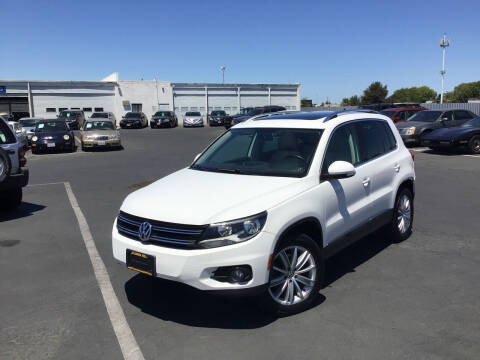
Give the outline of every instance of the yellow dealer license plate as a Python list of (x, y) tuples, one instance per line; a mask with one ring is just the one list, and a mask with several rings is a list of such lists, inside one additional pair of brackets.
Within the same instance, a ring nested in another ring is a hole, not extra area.
[(128, 269), (132, 270), (151, 276), (155, 276), (156, 272), (155, 271), (155, 257), (151, 255), (141, 253), (133, 250), (127, 249), (126, 252), (126, 264)]

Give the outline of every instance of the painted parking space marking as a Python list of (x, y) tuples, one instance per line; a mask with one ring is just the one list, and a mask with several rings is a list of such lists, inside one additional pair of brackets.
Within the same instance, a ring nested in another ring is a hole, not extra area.
[(122, 308), (112, 286), (109, 276), (104, 263), (99, 254), (85, 217), (79, 205), (69, 182), (63, 182), (69, 200), (76, 217), (84, 243), (91, 261), (96, 279), (101, 291), (106, 308), (113, 328), (121, 349), (121, 351), (125, 360), (144, 360), (144, 357), (132, 332), (129, 326)]

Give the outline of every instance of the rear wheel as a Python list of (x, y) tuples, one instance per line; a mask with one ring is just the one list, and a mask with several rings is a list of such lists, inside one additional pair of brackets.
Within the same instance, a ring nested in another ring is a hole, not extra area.
[(389, 230), (392, 237), (393, 242), (401, 242), (407, 239), (411, 235), (414, 213), (414, 206), (413, 195), (408, 188), (404, 188), (399, 191), (396, 198), (392, 221), (389, 226)]
[(320, 249), (315, 241), (308, 235), (301, 233), (297, 233), (290, 236), (278, 246), (272, 258), (269, 283), (266, 298), (269, 309), (279, 313), (288, 315), (300, 312), (305, 310), (310, 306), (317, 296), (323, 282), (324, 274), (324, 263), (322, 258)]
[(476, 135), (471, 138), (468, 144), (469, 149), (472, 153), (476, 154), (480, 154), (480, 136), (478, 135)]

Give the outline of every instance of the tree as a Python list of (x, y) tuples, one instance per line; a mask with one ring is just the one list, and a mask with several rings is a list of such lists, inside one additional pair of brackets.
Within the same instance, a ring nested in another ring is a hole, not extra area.
[(433, 101), (437, 96), (436, 92), (432, 89), (426, 86), (420, 86), (422, 87), (417, 87), (403, 88), (396, 90), (387, 100), (391, 102), (406, 102), (423, 103), (430, 100)]
[(360, 100), (358, 96), (356, 95), (355, 95), (349, 98), (349, 105), (352, 106), (356, 106), (360, 105)]
[(480, 99), (480, 81), (476, 82), (462, 83), (456, 86), (453, 91), (453, 102), (467, 103), (469, 99)]
[(388, 92), (387, 87), (386, 85), (382, 85), (381, 82), (377, 81), (372, 83), (371, 83), (369, 87), (365, 89), (362, 97), (362, 103), (365, 104), (372, 104), (385, 102)]

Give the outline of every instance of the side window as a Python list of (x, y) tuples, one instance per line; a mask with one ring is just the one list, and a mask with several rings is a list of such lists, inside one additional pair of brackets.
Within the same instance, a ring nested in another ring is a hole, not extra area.
[(358, 138), (358, 145), (360, 156), (360, 161), (365, 162), (383, 154), (388, 150), (389, 146), (387, 146), (388, 141), (386, 137), (385, 129), (380, 121), (362, 121), (354, 124)]
[(454, 120), (453, 115), (453, 111), (448, 111), (446, 112), (441, 116), (441, 120), (444, 120), (449, 121)]
[(384, 127), (387, 144), (387, 148), (388, 150), (392, 150), (396, 148), (397, 147), (397, 143), (395, 138), (390, 127), (386, 122), (382, 122), (383, 127)]
[(456, 111), (455, 112), (455, 120), (464, 120), (471, 119), (472, 117), (469, 112), (468, 112), (464, 110), (458, 110)]
[(357, 149), (355, 136), (352, 125), (343, 125), (335, 130), (330, 139), (322, 167), (322, 171), (326, 172), (331, 164), (336, 161), (346, 161), (351, 163), (354, 165), (360, 162), (358, 151)]
[(0, 120), (0, 144), (6, 144), (15, 143), (16, 139), (9, 127), (3, 120)]

